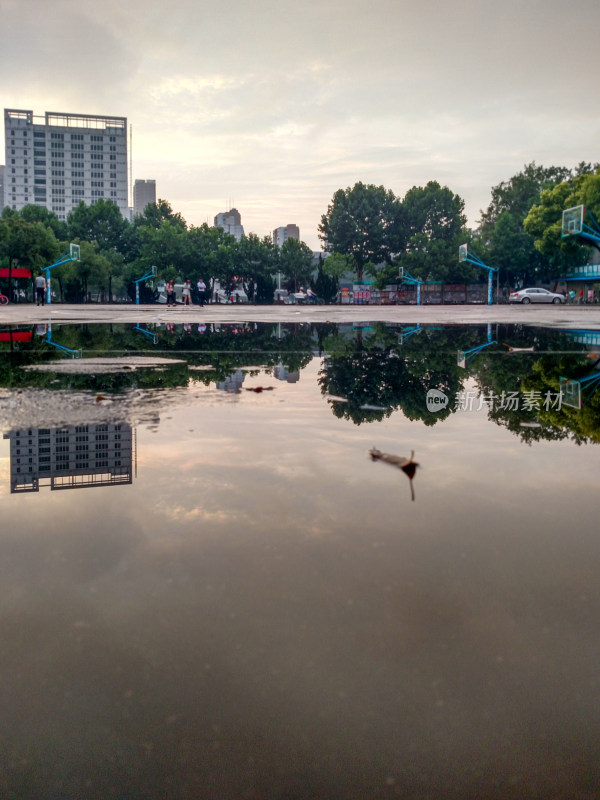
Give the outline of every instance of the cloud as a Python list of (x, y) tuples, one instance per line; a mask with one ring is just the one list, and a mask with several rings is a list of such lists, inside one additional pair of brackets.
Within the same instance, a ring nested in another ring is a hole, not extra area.
[[(227, 198), (235, 197), (245, 228), (263, 234), (286, 222), (297, 222), (306, 241), (317, 248), (316, 226), (334, 191), (360, 180), (386, 185), (399, 195), (434, 178), (464, 197), (471, 224), (489, 201), (491, 186), (508, 179), (529, 162), (572, 166), (582, 160), (595, 161), (600, 128), (585, 78), (600, 67), (596, 38), (600, 9), (594, 0), (581, 0), (570, 6), (557, 1), (495, 4), (489, 0), (461, 0), (450, 5), (402, 0), (291, 3), (266, 0), (259, 5), (233, 0), (220, 9), (186, 0), (167, 10), (156, 0), (98, 4), (65, 0), (52, 4), (1, 0), (4, 28), (20, 35), (5, 36), (0, 65), (5, 77), (18, 72), (18, 81), (6, 81), (5, 105), (18, 108), (126, 115), (133, 126), (134, 177), (154, 177), (160, 194), (195, 225), (223, 210)], [(577, 26), (577, 48), (568, 45), (568, 34), (576, 20), (586, 22)]]

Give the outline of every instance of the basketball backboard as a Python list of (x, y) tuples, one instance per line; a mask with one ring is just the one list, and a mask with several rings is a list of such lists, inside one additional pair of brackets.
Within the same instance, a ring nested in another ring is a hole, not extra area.
[(561, 238), (563, 238), (581, 233), (583, 229), (583, 220), (585, 212), (585, 207), (582, 205), (563, 210), (562, 217)]
[(468, 254), (468, 244), (463, 244), (459, 246), (459, 262), (463, 262), (467, 260)]
[(561, 405), (570, 407), (579, 410), (582, 408), (581, 390), (581, 382), (577, 380), (560, 377), (559, 384), (561, 396)]
[(71, 243), (70, 246), (70, 257), (72, 261), (80, 261), (80, 245), (75, 244)]

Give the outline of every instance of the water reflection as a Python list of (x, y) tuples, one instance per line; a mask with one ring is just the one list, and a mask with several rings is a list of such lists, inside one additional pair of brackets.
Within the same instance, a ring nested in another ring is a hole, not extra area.
[(35, 428), (17, 429), (5, 434), (4, 439), (10, 440), (10, 481), (11, 493), (39, 492), (40, 482), (54, 490), (119, 485), (132, 482), (133, 470), (133, 440), (131, 426), (125, 423), (100, 423), (54, 428)]
[[(110, 798), (342, 798), (477, 798), (593, 796), (600, 781), (597, 666), (600, 649), (600, 545), (594, 501), (598, 470), (598, 392), (581, 407), (544, 405), (545, 391), (559, 392), (561, 377), (582, 383), (597, 367), (595, 333), (493, 327), (492, 341), (461, 366), (457, 355), (488, 342), (488, 329), (384, 326), (239, 326), (206, 326), (205, 332), (149, 328), (157, 342), (130, 326), (53, 326), (52, 339), (83, 354), (73, 360), (35, 336), (0, 338), (0, 493), (2, 504), (0, 579), (0, 753), (0, 796), (70, 800)], [(124, 486), (95, 485), (94, 491), (12, 491), (17, 462), (37, 446), (40, 487), (58, 477), (75, 486), (78, 475), (106, 475), (105, 452), (134, 478)], [(373, 451), (397, 460), (397, 470), (371, 461)], [(431, 390), (445, 395), (446, 405), (426, 402)], [(217, 386), (242, 380), (239, 393), (223, 391)], [(476, 399), (470, 412), (460, 405), (469, 391)], [(403, 470), (417, 489), (412, 503)]]
[[(32, 330), (17, 329), (0, 333), (0, 347), (7, 357), (0, 359), (0, 386), (124, 393), (129, 389), (185, 388), (191, 381), (234, 394), (240, 393), (247, 375), (267, 373), (279, 380), (294, 383), (314, 357), (322, 359), (318, 380), (323, 398), (335, 416), (360, 424), (381, 421), (397, 411), (430, 427), (475, 404), (478, 410), (488, 410), (488, 419), (509, 429), (525, 442), (570, 437), (579, 442), (599, 440), (600, 412), (596, 398), (600, 336), (598, 331), (560, 331), (517, 326), (429, 327), (418, 325), (411, 328), (386, 324), (340, 325), (264, 325), (241, 323), (234, 325), (202, 324), (196, 329), (171, 323), (145, 328), (138, 326), (78, 326), (44, 327), (44, 337), (34, 338)], [(125, 358), (140, 353), (164, 356), (162, 361), (133, 364)], [(98, 353), (112, 360), (111, 376), (106, 365), (93, 360)], [(64, 356), (84, 355), (77, 365), (64, 364)], [(433, 392), (446, 399), (443, 405), (428, 404)], [(576, 392), (579, 406), (567, 394)], [(556, 402), (546, 402), (552, 394)]]

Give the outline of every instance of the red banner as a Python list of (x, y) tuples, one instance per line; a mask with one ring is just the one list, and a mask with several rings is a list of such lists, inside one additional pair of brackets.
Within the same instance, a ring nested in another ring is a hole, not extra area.
[[(31, 278), (32, 274), (31, 270), (27, 268), (14, 267), (10, 273), (13, 278)], [(0, 268), (0, 278), (9, 278), (9, 268)]]

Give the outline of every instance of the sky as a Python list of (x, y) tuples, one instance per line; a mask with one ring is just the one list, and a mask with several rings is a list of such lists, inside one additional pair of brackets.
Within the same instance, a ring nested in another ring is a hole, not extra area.
[(240, 211), (245, 231), (263, 236), (290, 222), (299, 225), (301, 238), (314, 249), (320, 249), (317, 227), (335, 192), (361, 182), (384, 186), (401, 198), (413, 187), (435, 180), (463, 198), (469, 225), (474, 226), (490, 200), (491, 188), (519, 172), (527, 163), (573, 167), (581, 161), (599, 161), (600, 125), (593, 82), (600, 69), (600, 5), (597, 0), (457, 0), (445, 3), (432, 0), (263, 0), (257, 3), (234, 0), (221, 4), (182, 0), (170, 6), (156, 0), (54, 0), (0, 0), (3, 40), (0, 50), (0, 94), (5, 108), (122, 116), (132, 125), (133, 179), (156, 179), (158, 196), (167, 200), (192, 226), (213, 221), (216, 214), (235, 206)]

